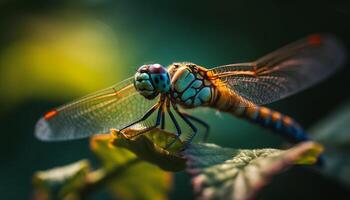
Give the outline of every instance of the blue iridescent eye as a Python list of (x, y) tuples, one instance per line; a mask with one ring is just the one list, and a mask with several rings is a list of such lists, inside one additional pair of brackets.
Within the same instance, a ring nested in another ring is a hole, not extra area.
[(170, 91), (170, 78), (167, 72), (165, 73), (151, 73), (151, 78), (154, 84), (155, 89), (162, 93), (166, 93)]
[(134, 85), (137, 91), (142, 95), (148, 99), (152, 99), (156, 97), (159, 93), (166, 93), (170, 91), (170, 77), (166, 69), (162, 66), (158, 64), (154, 64), (150, 65), (144, 65), (140, 67), (137, 71), (135, 75)]

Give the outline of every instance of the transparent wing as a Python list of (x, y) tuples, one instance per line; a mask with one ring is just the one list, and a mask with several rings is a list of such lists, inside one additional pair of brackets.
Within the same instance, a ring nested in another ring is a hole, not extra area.
[(113, 86), (84, 97), (75, 101), (62, 106), (49, 112), (37, 122), (35, 129), (35, 134), (39, 139), (48, 141), (51, 140), (67, 140), (86, 137), (95, 134), (108, 132), (112, 128), (119, 129), (141, 118), (153, 105), (157, 103), (157, 98), (154, 100), (147, 100), (136, 91), (133, 85), (133, 77), (126, 80)]
[(256, 104), (265, 104), (270, 103), (288, 96), (314, 84), (329, 76), (342, 66), (345, 60), (345, 50), (340, 42), (335, 38), (329, 35), (320, 35), (316, 34), (290, 44), (263, 57), (254, 62), (249, 63), (233, 64), (216, 67), (211, 70), (216, 78), (220, 78), (225, 84), (228, 87), (237, 94), (249, 101)]

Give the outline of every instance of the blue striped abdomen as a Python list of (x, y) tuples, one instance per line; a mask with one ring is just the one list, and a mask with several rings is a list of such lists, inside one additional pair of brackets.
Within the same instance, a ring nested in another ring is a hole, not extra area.
[(284, 115), (279, 112), (272, 110), (268, 108), (259, 106), (249, 107), (245, 108), (244, 107), (245, 111), (241, 113), (241, 117), (246, 118), (255, 123), (257, 123), (264, 127), (271, 129), (275, 132), (280, 134), (280, 135), (288, 140), (293, 143), (297, 143), (309, 140), (303, 129), (295, 120), (288, 116)]
[(271, 129), (275, 133), (276, 133), (285, 138), (289, 141), (293, 143), (298, 143), (304, 141), (309, 140), (302, 127), (294, 120), (290, 117), (282, 114), (278, 112), (265, 107), (255, 105), (247, 101), (230, 90), (225, 87), (219, 87), (217, 93), (216, 99), (211, 107), (217, 108), (221, 111), (227, 112), (241, 118), (243, 118), (260, 125), (263, 127)]

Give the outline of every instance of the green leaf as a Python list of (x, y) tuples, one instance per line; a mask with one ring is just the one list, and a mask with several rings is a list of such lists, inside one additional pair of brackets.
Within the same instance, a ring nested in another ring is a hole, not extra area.
[(195, 193), (198, 195), (198, 199), (249, 199), (253, 197), (263, 186), (267, 184), (271, 176), (294, 164), (311, 164), (315, 163), (318, 156), (322, 150), (321, 146), (315, 143), (307, 142), (298, 145), (288, 150), (268, 149), (245, 150), (237, 149), (225, 148), (212, 144), (194, 144), (185, 150), (185, 157), (188, 159), (187, 164), (187, 171), (192, 177), (192, 181)]
[(313, 127), (309, 132), (312, 133), (313, 138), (320, 143), (325, 146), (325, 151), (324, 155), (325, 161), (322, 168), (321, 167), (321, 172), (326, 175), (334, 178), (344, 184), (350, 187), (350, 103), (343, 105), (334, 112), (327, 117), (316, 124)]
[[(122, 134), (117, 131), (113, 132), (116, 137), (112, 143), (115, 147), (122, 147), (127, 149), (136, 154), (140, 158), (154, 164), (158, 166), (162, 169), (169, 171), (180, 171), (185, 169), (185, 159), (178, 155), (177, 152), (181, 149), (183, 144), (180, 140), (176, 139), (174, 134), (165, 131), (157, 128), (146, 133), (146, 134), (129, 139), (128, 138), (132, 137), (137, 131), (130, 128), (127, 133)], [(175, 141), (169, 149), (165, 150), (164, 147), (173, 141)]]
[(90, 145), (91, 149), (100, 160), (103, 167), (105, 170), (109, 171), (113, 170), (115, 167), (123, 165), (130, 161), (130, 160), (137, 159), (136, 155), (129, 151), (129, 150), (122, 148), (114, 148), (111, 144), (113, 140), (112, 136), (108, 134), (104, 135), (98, 135), (94, 137), (92, 137), (90, 141)]
[(52, 199), (56, 198), (61, 199), (67, 199), (71, 200), (76, 199), (80, 199), (79, 191), (86, 185), (86, 178), (88, 173), (90, 169), (90, 163), (86, 160), (82, 160), (62, 167), (57, 167), (49, 170), (36, 172), (33, 177), (33, 183), (35, 188), (34, 197), (36, 199)]
[[(175, 138), (173, 134), (160, 130), (156, 129), (146, 134), (130, 139), (125, 138), (131, 136), (138, 131), (134, 129), (128, 129), (123, 132), (114, 132), (114, 134), (102, 134), (91, 138), (90, 143), (91, 149), (100, 160), (102, 167), (94, 171), (90, 171), (90, 166), (89, 162), (85, 160), (62, 167), (51, 169), (46, 171), (38, 172), (34, 175), (33, 181), (35, 186), (35, 199), (55, 199), (76, 200), (83, 199), (93, 191), (103, 188), (108, 188), (110, 192), (119, 198), (130, 200), (157, 199), (166, 199), (171, 188), (172, 182), (172, 174), (161, 170), (158, 166), (165, 169), (174, 170), (185, 169), (185, 159), (180, 157), (176, 154), (182, 146), (181, 142)], [(175, 141), (169, 151), (162, 148), (171, 141)], [(150, 163), (152, 163), (159, 165), (157, 166)]]
[(116, 196), (123, 199), (133, 200), (154, 199), (167, 199), (167, 195), (171, 188), (171, 174), (163, 171), (156, 166), (143, 161), (136, 156), (135, 154), (124, 148), (118, 148), (111, 144), (114, 138), (109, 135), (99, 135), (91, 139), (91, 146), (94, 153), (100, 158), (105, 169), (105, 172), (101, 172), (103, 177), (112, 177), (103, 180), (108, 186), (109, 190)]

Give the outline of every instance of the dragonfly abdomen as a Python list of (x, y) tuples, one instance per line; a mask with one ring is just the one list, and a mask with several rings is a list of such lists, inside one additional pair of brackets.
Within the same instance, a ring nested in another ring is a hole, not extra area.
[(271, 129), (277, 133), (280, 133), (281, 136), (284, 137), (293, 143), (297, 143), (308, 140), (308, 138), (303, 129), (295, 120), (288, 116), (284, 115), (279, 112), (265, 107), (259, 106), (249, 107), (245, 108), (245, 112), (243, 112), (241, 116), (248, 119), (253, 122), (259, 124), (264, 127)]
[(219, 109), (221, 111), (226, 112), (238, 117), (246, 119), (252, 122), (260, 125), (265, 128), (268, 128), (272, 130), (288, 140), (293, 143), (297, 143), (308, 140), (308, 138), (305, 133), (302, 127), (294, 120), (290, 117), (279, 112), (273, 110), (266, 107), (254, 105), (241, 97), (237, 95), (230, 90), (222, 87), (218, 87), (217, 97), (212, 107)]

